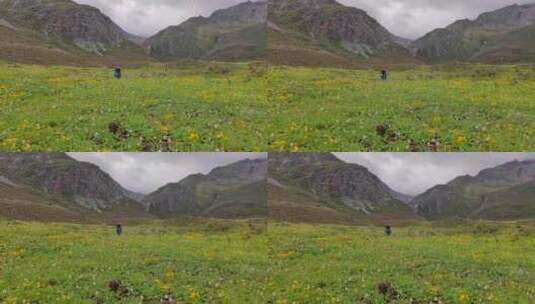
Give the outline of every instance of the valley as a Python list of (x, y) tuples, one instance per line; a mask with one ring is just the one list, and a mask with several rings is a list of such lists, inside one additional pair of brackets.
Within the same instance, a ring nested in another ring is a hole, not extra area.
[(148, 221), (160, 218), (171, 218), (192, 217), (232, 219), (253, 218), (267, 218), (267, 210), (265, 180), (267, 173), (267, 161), (263, 159), (245, 159), (223, 166), (214, 168), (207, 174), (198, 173), (189, 175), (174, 183), (168, 183), (150, 193), (139, 193), (126, 189), (99, 167), (91, 163), (80, 161), (64, 153), (0, 153), (0, 217), (18, 220), (25, 220), (47, 222), (59, 222), (124, 224)]
[[(317, 151), (410, 151), (415, 152), (522, 151), (532, 149), (535, 144), (532, 132), (535, 128), (533, 98), (535, 71), (530, 51), (535, 21), (533, 5), (512, 5), (484, 13), (473, 20), (460, 20), (443, 29), (437, 29), (413, 41), (395, 35), (362, 9), (343, 5), (333, 0), (279, 0), (247, 2), (216, 10), (207, 16), (192, 17), (181, 23), (167, 27), (150, 37), (138, 37), (125, 31), (97, 9), (67, 0), (47, 0), (40, 4), (24, 1), (2, 0), (0, 7), (0, 148), (4, 151)], [(123, 67), (124, 79), (113, 80), (111, 67)], [(380, 70), (387, 70), (387, 81), (380, 81)], [(95, 24), (87, 24), (88, 18), (95, 18)], [(20, 18), (34, 20), (23, 23)]]
[(0, 304), (82, 303), (87, 304), (190, 304), (213, 303), (303, 304), (344, 303), (375, 304), (535, 304), (535, 204), (535, 152), (535, 102), (535, 4), (525, 0), (465, 1), (253, 0), (138, 1), (66, 0), (0, 0)]
[[(535, 158), (527, 154), (520, 160), (511, 157), (509, 162), (496, 162), (497, 166), (484, 168), (476, 175), (462, 175), (436, 183), (418, 193), (403, 193), (394, 189), (368, 168), (353, 162), (348, 162), (331, 153), (278, 153), (260, 154), (249, 160), (247, 152), (239, 161), (211, 168), (206, 174), (194, 172), (170, 181), (149, 192), (139, 193), (126, 189), (105, 171), (95, 164), (78, 160), (65, 153), (0, 153), (0, 217), (17, 220), (82, 223), (132, 223), (162, 219), (171, 219), (187, 217), (229, 219), (267, 218), (284, 222), (325, 224), (399, 226), (417, 224), (422, 222), (461, 219), (496, 221), (529, 220), (535, 218), (533, 187), (535, 180)], [(507, 154), (491, 153), (495, 157), (507, 157)], [(180, 161), (181, 154), (169, 154)], [(436, 154), (443, 157), (449, 154)]]
[[(323, 303), (355, 302), (360, 303), (531, 303), (535, 298), (535, 291), (530, 283), (535, 273), (535, 262), (532, 248), (535, 244), (535, 213), (533, 207), (533, 183), (535, 179), (535, 162), (528, 153), (519, 160), (507, 156), (511, 161), (482, 169), (477, 175), (462, 175), (417, 195), (411, 195), (395, 190), (370, 168), (341, 159), (338, 153), (270, 153), (266, 156), (243, 154), (235, 161), (209, 167), (208, 173), (193, 173), (143, 194), (128, 190), (114, 179), (118, 168), (132, 166), (133, 155), (89, 154), (85, 158), (109, 161), (95, 163), (78, 160), (79, 154), (47, 153), (1, 153), (0, 161), (0, 303), (44, 302), (59, 303)], [(146, 168), (160, 168), (162, 175), (167, 172), (140, 153), (136, 162), (146, 162)], [(222, 156), (217, 154), (198, 156), (198, 165)], [(174, 160), (187, 167), (179, 153)], [(385, 226), (392, 226), (392, 235), (385, 235)], [(116, 224), (122, 224), (122, 235), (116, 233)]]

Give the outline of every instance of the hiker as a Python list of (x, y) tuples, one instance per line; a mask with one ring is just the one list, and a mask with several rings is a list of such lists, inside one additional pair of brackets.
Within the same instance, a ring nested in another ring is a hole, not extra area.
[(392, 234), (392, 230), (391, 226), (387, 225), (386, 227), (385, 225), (385, 234), (386, 236), (390, 236)]
[(386, 81), (388, 78), (388, 74), (387, 70), (382, 70), (381, 72), (381, 76), (380, 76), (383, 81)]
[(122, 72), (120, 67), (115, 67), (114, 72), (114, 77), (117, 79), (121, 79), (122, 75)]
[(118, 236), (121, 236), (123, 231), (122, 225), (121, 224), (117, 224), (116, 227), (116, 232)]

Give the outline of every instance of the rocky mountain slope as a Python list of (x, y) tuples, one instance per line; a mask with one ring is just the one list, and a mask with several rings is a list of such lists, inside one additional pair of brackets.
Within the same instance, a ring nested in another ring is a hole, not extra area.
[(410, 203), (419, 215), (432, 219), (454, 217), (479, 218), (499, 220), (508, 219), (531, 218), (535, 217), (535, 186), (535, 161), (516, 161), (481, 171), (477, 176), (465, 176), (459, 177), (445, 185), (438, 185), (413, 199)]
[(168, 27), (145, 41), (145, 45), (149, 50), (150, 54), (156, 58), (166, 61), (186, 58), (193, 59), (240, 60), (262, 59), (265, 55), (266, 43), (267, 2), (263, 1), (253, 2), (249, 1), (229, 8), (216, 11), (209, 18), (201, 17), (191, 18), (177, 26)]
[(273, 0), (269, 2), (268, 25), (269, 60), (275, 63), (284, 64), (330, 66), (361, 66), (398, 64), (403, 63), (413, 64), (417, 62), (403, 45), (408, 44), (406, 40), (392, 34), (377, 21), (364, 11), (354, 7), (347, 7), (333, 0)]
[(66, 208), (55, 202), (52, 197), (45, 197), (44, 194), (37, 191), (32, 191), (30, 187), (15, 183), (4, 176), (0, 176), (0, 218), (5, 218), (21, 220), (55, 221), (70, 222), (79, 222), (84, 221), (84, 217), (79, 213)]
[[(15, 208), (21, 207), (24, 212), (32, 213), (32, 207), (43, 210), (52, 208), (62, 214), (71, 214), (73, 218), (91, 217), (98, 218), (119, 218), (142, 217), (148, 216), (140, 202), (132, 198), (137, 195), (125, 189), (112, 179), (109, 175), (93, 164), (77, 161), (62, 153), (1, 153), (0, 158), (0, 180), (3, 190), (11, 195), (0, 197), (0, 203), (5, 209), (8, 205)], [(36, 218), (43, 215), (35, 214)]]
[(515, 4), (494, 11), (481, 14), (477, 19), (473, 20), (466, 19), (457, 21), (445, 28), (432, 31), (421, 38), (413, 42), (410, 47), (415, 55), (430, 63), (441, 63), (451, 61), (466, 61), (496, 63), (532, 62), (535, 58), (533, 48), (535, 44), (535, 4), (519, 5)]
[[(146, 62), (149, 58), (145, 54), (143, 49), (134, 42), (139, 42), (138, 38), (126, 32), (96, 8), (86, 5), (81, 5), (69, 0), (0, 0), (0, 40), (2, 44), (1, 58), (13, 61), (45, 63), (48, 58), (51, 62), (60, 61), (62, 56), (68, 56), (64, 59), (66, 63), (93, 64), (127, 64), (137, 62)], [(42, 54), (44, 59), (38, 58)]]
[(535, 218), (535, 160), (510, 162), (496, 167), (483, 170), (475, 176), (461, 176), (444, 185), (437, 185), (406, 203), (409, 197), (392, 189), (364, 167), (344, 162), (329, 153), (269, 153), (269, 160), (245, 160), (214, 169), (208, 175), (198, 174), (189, 176), (177, 183), (167, 185), (144, 197), (123, 188), (106, 173), (93, 164), (78, 161), (62, 153), (0, 153), (0, 217), (28, 220), (87, 222), (111, 221), (158, 217), (163, 218), (190, 216), (225, 218), (270, 217), (277, 220), (296, 222), (350, 224), (401, 224), (423, 219), (468, 218), (498, 220), (511, 220)]
[(285, 208), (291, 218), (300, 213), (303, 220), (313, 218), (317, 221), (325, 221), (324, 215), (336, 222), (359, 221), (394, 221), (413, 220), (415, 217), (407, 204), (397, 199), (398, 193), (394, 191), (364, 167), (354, 164), (345, 163), (329, 153), (270, 153), (269, 158), (269, 207), (278, 217), (285, 218)]
[(267, 160), (244, 160), (236, 163), (214, 169), (208, 175), (198, 174), (189, 176), (177, 183), (166, 185), (145, 198), (144, 203), (149, 206), (149, 212), (160, 217), (187, 216), (196, 216), (226, 218), (255, 217), (265, 217), (267, 213), (266, 192), (266, 180)]

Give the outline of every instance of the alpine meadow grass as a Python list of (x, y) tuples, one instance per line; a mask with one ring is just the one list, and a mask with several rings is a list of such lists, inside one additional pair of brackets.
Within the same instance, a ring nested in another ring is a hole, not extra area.
[(0, 221), (0, 303), (165, 303), (162, 299), (171, 298), (179, 303), (479, 303), (534, 303), (535, 289), (532, 283), (535, 277), (535, 237), (533, 223), (504, 223), (476, 222), (452, 225), (424, 223), (405, 227), (394, 227), (392, 236), (386, 238), (381, 227), (366, 227), (272, 223), (266, 227), (260, 222), (203, 220), (194, 224), (176, 221), (144, 223), (136, 226), (126, 226), (123, 236), (117, 237), (112, 226), (29, 223), (10, 221)]
[(269, 66), (259, 63), (232, 64), (222, 63), (185, 63), (164, 65), (158, 64), (124, 71), (123, 80), (113, 80), (112, 70), (96, 68), (46, 67), (4, 64), (0, 68), (0, 150), (7, 151), (275, 151), (522, 151), (535, 148), (535, 106), (533, 102), (535, 89), (535, 70), (529, 66), (501, 66), (469, 65), (424, 67), (401, 71), (391, 71), (389, 81), (380, 81), (378, 71), (366, 70), (321, 69)]

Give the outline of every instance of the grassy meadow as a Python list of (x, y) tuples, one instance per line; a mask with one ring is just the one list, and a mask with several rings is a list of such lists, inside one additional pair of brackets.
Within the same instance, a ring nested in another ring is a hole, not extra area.
[(271, 223), (266, 227), (260, 222), (234, 221), (213, 221), (192, 223), (158, 222), (126, 227), (124, 236), (116, 237), (112, 227), (100, 226), (32, 223), (0, 221), (0, 303), (175, 303), (162, 301), (167, 295), (178, 303), (528, 303), (535, 302), (535, 288), (532, 283), (535, 278), (535, 226), (531, 223), (518, 224), (466, 223), (455, 225), (436, 225), (422, 224), (395, 229), (392, 237), (384, 237), (381, 227), (360, 227)]
[(269, 278), (265, 271), (269, 266), (266, 238), (264, 234), (265, 228), (256, 223), (252, 229), (245, 223), (215, 223), (203, 225), (180, 224), (172, 225), (155, 224), (125, 227), (123, 236), (117, 237), (113, 226), (101, 226), (0, 222), (0, 303), (168, 303), (160, 301), (169, 296), (180, 303), (251, 303), (266, 297), (263, 287)]
[(531, 283), (535, 278), (535, 232), (532, 225), (529, 231), (523, 226), (502, 227), (494, 224), (479, 224), (449, 228), (433, 227), (429, 225), (411, 226), (394, 230), (393, 237), (385, 237), (380, 227), (360, 227), (296, 225), (280, 224), (270, 228), (270, 255), (273, 259), (274, 270), (271, 279), (276, 284), (272, 296), (282, 303), (432, 303), (532, 303), (535, 299), (535, 287)]
[(458, 65), (460, 66), (426, 67), (404, 71), (392, 71), (388, 81), (380, 81), (378, 71), (357, 71), (351, 70), (274, 67), (270, 74), (270, 99), (273, 121), (270, 125), (270, 149), (280, 150), (331, 151), (497, 151), (517, 151), (532, 150), (535, 146), (535, 67), (506, 67)]
[(0, 150), (5, 151), (214, 151), (231, 151), (260, 150), (266, 146), (260, 139), (266, 137), (267, 106), (266, 97), (266, 67), (261, 64), (208, 64), (188, 62), (174, 65), (156, 65), (135, 69), (124, 69), (122, 80), (115, 80), (111, 69), (95, 68), (50, 67), (17, 65), (0, 65)]
[(389, 81), (379, 81), (377, 71), (365, 70), (321, 69), (282, 67), (268, 67), (259, 63), (228, 64), (218, 63), (186, 62), (166, 65), (158, 64), (136, 69), (125, 69), (123, 80), (113, 80), (111, 70), (99, 68), (48, 67), (0, 64), (0, 151), (313, 151), (515, 151), (532, 150), (535, 146), (535, 67), (469, 65), (424, 67), (403, 71), (393, 71)]

